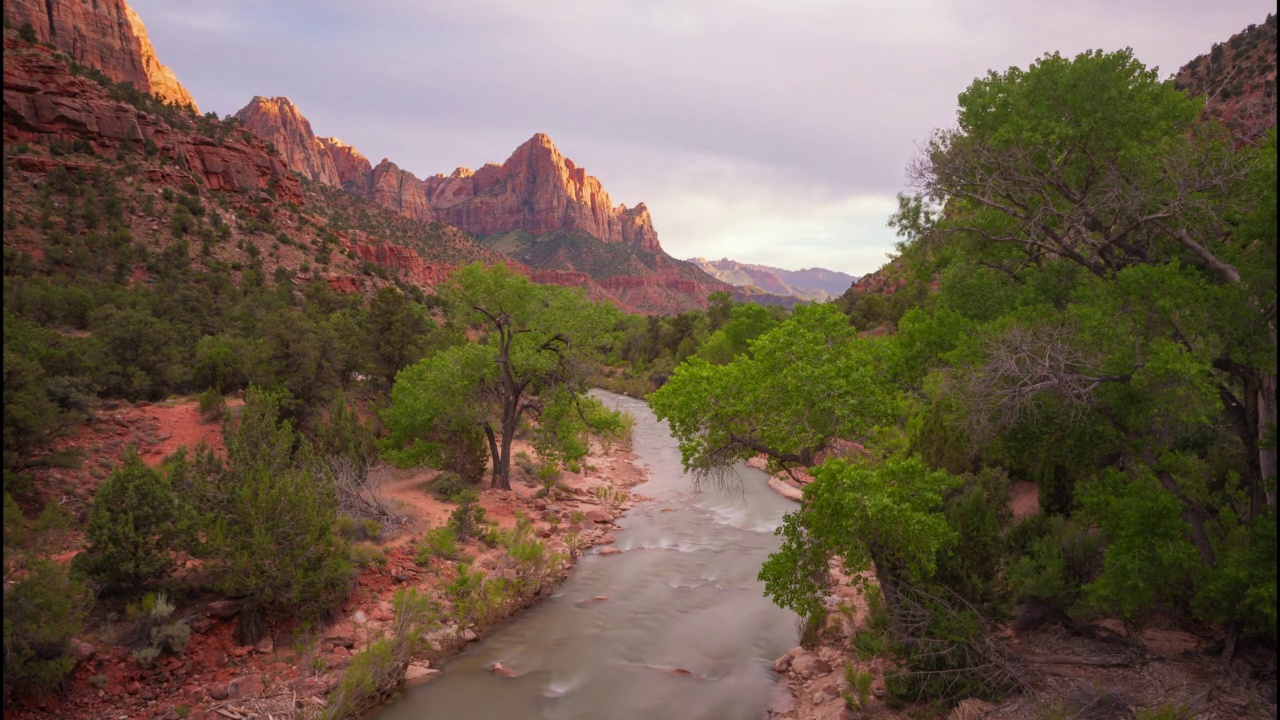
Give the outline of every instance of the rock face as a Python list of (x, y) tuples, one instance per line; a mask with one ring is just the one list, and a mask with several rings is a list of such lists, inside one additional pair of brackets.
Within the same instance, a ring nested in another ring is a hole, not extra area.
[[(372, 169), (368, 187), (365, 191), (366, 197), (407, 217), (427, 222), (438, 220), (438, 216), (429, 203), (421, 181), (412, 174), (399, 168), (396, 164), (384, 158), (378, 165)], [(353, 191), (360, 192), (360, 188), (352, 187)]]
[(386, 158), (374, 168), (367, 159), (354, 148), (334, 138), (319, 139), (315, 136), (309, 122), (287, 97), (265, 98), (258, 96), (236, 113), (247, 129), (260, 139), (271, 144), (278, 150), (290, 169), (325, 185), (343, 188), (374, 201), (409, 218), (426, 222), (436, 221), (439, 217), (428, 202), (422, 181)]
[(198, 112), (198, 107), (189, 92), (179, 82), (173, 71), (167, 66), (160, 63), (150, 42), (143, 22), (133, 9), (125, 5), (125, 12), (130, 24), (131, 30), (138, 41), (143, 71), (150, 85), (150, 92), (162, 100), (180, 105), (187, 105)]
[(249, 191), (274, 189), (282, 200), (300, 199), (298, 180), (290, 174), (279, 157), (269, 155), (264, 145), (256, 140), (226, 140), (219, 144), (212, 139), (177, 131), (160, 118), (140, 111), (132, 105), (114, 100), (96, 83), (73, 74), (45, 48), (6, 38), (3, 99), (4, 141), (45, 143), (52, 139), (84, 139), (97, 149), (115, 149), (123, 143), (154, 143), (159, 153), (194, 171), (210, 188)]
[(428, 201), (439, 210), (443, 220), (476, 235), (492, 235), (522, 230), (536, 236), (558, 231), (581, 230), (607, 243), (626, 243), (647, 252), (660, 252), (660, 246), (647, 208), (642, 202), (631, 208), (621, 205), (614, 206), (599, 181), (560, 153), (547, 135), (539, 133), (518, 147), (502, 165), (488, 164), (476, 172), (460, 167), (450, 175), (437, 175), (424, 180)]
[(256, 96), (234, 115), (258, 138), (274, 146), (280, 153), (289, 169), (320, 183), (336, 187), (341, 185), (338, 172), (328, 147), (315, 136), (309, 122), (286, 96), (267, 98)]
[(132, 83), (141, 91), (150, 93), (163, 100), (196, 106), (189, 93), (178, 81), (174, 73), (157, 59), (141, 20), (123, 0), (96, 0), (92, 3), (74, 0), (13, 0), (5, 3), (4, 14), (15, 28), (30, 22), (38, 42), (48, 42), (80, 62), (97, 68), (114, 81)]
[(339, 185), (347, 189), (364, 189), (370, 186), (372, 174), (372, 166), (368, 159), (352, 146), (348, 145), (335, 137), (318, 138), (328, 152), (335, 166), (338, 175)]

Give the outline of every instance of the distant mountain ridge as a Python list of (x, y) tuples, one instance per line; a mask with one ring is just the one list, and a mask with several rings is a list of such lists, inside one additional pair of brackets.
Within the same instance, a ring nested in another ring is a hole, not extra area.
[(588, 288), (589, 294), (604, 294), (625, 309), (646, 312), (680, 312), (705, 305), (708, 294), (731, 288), (692, 264), (673, 258), (662, 249), (645, 203), (615, 205), (599, 180), (559, 152), (549, 136), (537, 132), (501, 163), (487, 163), (476, 172), (464, 167), (421, 179), (385, 158), (375, 167), (356, 149), (333, 137), (316, 137), (310, 123), (287, 97), (257, 97), (235, 114), (247, 130), (276, 149), (291, 170), (322, 185), (344, 189), (417, 221), (450, 225), (473, 235), (480, 243), (529, 267), (535, 281)]
[(716, 261), (693, 257), (689, 261), (717, 279), (737, 287), (755, 287), (767, 293), (814, 301), (825, 301), (843, 294), (859, 278), (846, 273), (820, 268), (806, 268), (794, 271), (763, 265), (737, 262), (726, 258)]

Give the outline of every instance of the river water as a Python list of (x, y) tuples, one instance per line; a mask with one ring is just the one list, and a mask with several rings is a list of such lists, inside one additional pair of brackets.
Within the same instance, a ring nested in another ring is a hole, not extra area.
[[(773, 531), (795, 505), (768, 490), (763, 472), (740, 466), (740, 480), (728, 491), (693, 492), (689, 477), (682, 472), (678, 448), (665, 423), (658, 422), (643, 401), (594, 390), (605, 403), (635, 416), (633, 449), (650, 473), (650, 480), (634, 489), (653, 500), (634, 507), (619, 521), (615, 544), (621, 555), (586, 554), (552, 596), (520, 614), (442, 667), (443, 675), (406, 693), (377, 716), (378, 720), (524, 720), (755, 720), (761, 716), (780, 677), (771, 671), (772, 661), (797, 643), (796, 616), (771, 604), (756, 577), (764, 558), (780, 545)], [(513, 678), (495, 676), (486, 669), (496, 661), (517, 673)]]

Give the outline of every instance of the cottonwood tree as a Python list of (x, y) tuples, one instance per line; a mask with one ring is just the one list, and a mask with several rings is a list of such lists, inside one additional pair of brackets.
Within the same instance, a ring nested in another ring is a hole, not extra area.
[(401, 460), (439, 460), (443, 448), (432, 438), (477, 431), (484, 433), (493, 462), (492, 487), (510, 489), (511, 444), (523, 420), (536, 418), (553, 403), (571, 405), (586, 425), (558, 424), (564, 427), (599, 428), (616, 423), (616, 415), (588, 409), (587, 380), (599, 347), (617, 325), (617, 312), (610, 306), (587, 302), (579, 293), (553, 286), (537, 285), (500, 264), (489, 268), (473, 264), (457, 270), (440, 292), (454, 319), (478, 335), (478, 341), (440, 351), (398, 373), (392, 392), (392, 402), (383, 415), (390, 433), (389, 446)]
[(779, 470), (814, 466), (820, 453), (838, 438), (854, 438), (891, 418), (890, 391), (877, 375), (877, 340), (859, 339), (845, 316), (832, 305), (798, 307), (792, 317), (749, 343), (749, 352), (720, 367), (693, 356), (677, 368), (669, 382), (651, 396), (650, 403), (659, 419), (667, 420), (680, 444), (684, 467), (700, 478), (718, 478), (736, 463), (764, 453)]
[(1168, 337), (1189, 358), (1196, 358), (1218, 394), (1224, 415), (1249, 454), (1251, 515), (1275, 506), (1276, 335), (1275, 320), (1275, 132), (1257, 147), (1234, 150), (1221, 125), (1200, 120), (1201, 102), (1185, 96), (1123, 50), (1115, 53), (1085, 52), (1071, 61), (1056, 54), (1045, 56), (1024, 71), (1016, 67), (975, 81), (960, 97), (959, 127), (937, 132), (909, 171), (914, 183), (933, 201), (949, 208), (938, 230), (968, 238), (980, 263), (1021, 281), (1027, 269), (1066, 259), (1107, 283), (1141, 267), (1158, 268), (1187, 280), (1191, 293), (1164, 302), (1156, 309), (1169, 330)]
[[(1088, 587), (1093, 602), (1130, 620), (1159, 607), (1179, 607), (1237, 630), (1275, 634), (1275, 553), (1275, 133), (1255, 146), (1236, 147), (1218, 124), (1201, 120), (1200, 106), (1123, 52), (1087, 52), (1071, 60), (1049, 54), (1025, 70), (1015, 68), (977, 80), (961, 96), (958, 128), (937, 132), (910, 172), (920, 191), (946, 212), (931, 228), (962, 259), (943, 280), (944, 297), (1001, 287), (994, 302), (989, 291), (970, 317), (984, 323), (946, 370), (953, 394), (969, 406), (975, 439), (996, 434), (991, 455), (1058, 458), (1092, 445), (1075, 500), (1054, 508), (1096, 525), (1107, 543), (1105, 569)], [(1152, 548), (1179, 550), (1155, 559)]]

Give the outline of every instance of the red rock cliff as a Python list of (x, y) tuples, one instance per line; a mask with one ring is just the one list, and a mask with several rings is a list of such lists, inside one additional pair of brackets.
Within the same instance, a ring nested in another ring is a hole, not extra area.
[(270, 156), (262, 142), (228, 139), (220, 144), (211, 139), (177, 131), (162, 119), (114, 99), (97, 83), (70, 73), (48, 50), (16, 40), (4, 40), (3, 99), (4, 141), (46, 143), (53, 139), (82, 139), (99, 149), (115, 149), (126, 143), (154, 142), (160, 154), (174, 159), (193, 171), (213, 189), (264, 190), (273, 185), (282, 200), (300, 199), (300, 187), (278, 156)]
[(313, 133), (310, 123), (287, 97), (277, 97), (267, 98), (256, 96), (234, 115), (254, 134), (265, 142), (272, 144), (280, 153), (288, 167), (306, 177), (329, 186), (341, 186), (339, 174), (329, 150)]
[(489, 164), (475, 172), (461, 167), (449, 176), (439, 175), (424, 180), (428, 200), (445, 221), (477, 235), (488, 235), (522, 229), (536, 235), (562, 230), (582, 230), (606, 242), (627, 243), (651, 253), (661, 250), (647, 208), (641, 203), (629, 209), (622, 205), (614, 206), (599, 181), (560, 153), (547, 135), (539, 133), (523, 144), (501, 165)]
[(12, 26), (19, 27), (30, 22), (38, 42), (49, 42), (78, 61), (98, 68), (112, 80), (132, 83), (141, 90), (167, 101), (195, 106), (194, 101), (170, 69), (159, 62), (149, 41), (142, 21), (123, 0), (8, 0), (4, 7), (4, 14)]
[(362, 190), (368, 188), (371, 182), (372, 174), (372, 167), (370, 161), (356, 149), (335, 137), (319, 138), (319, 142), (326, 148), (334, 164), (338, 175), (339, 183), (343, 188)]
[[(429, 203), (421, 181), (412, 174), (399, 168), (396, 164), (385, 158), (372, 170), (366, 196), (378, 203), (410, 218), (428, 222), (437, 220), (438, 216)], [(355, 192), (360, 192), (360, 188), (352, 188)]]

